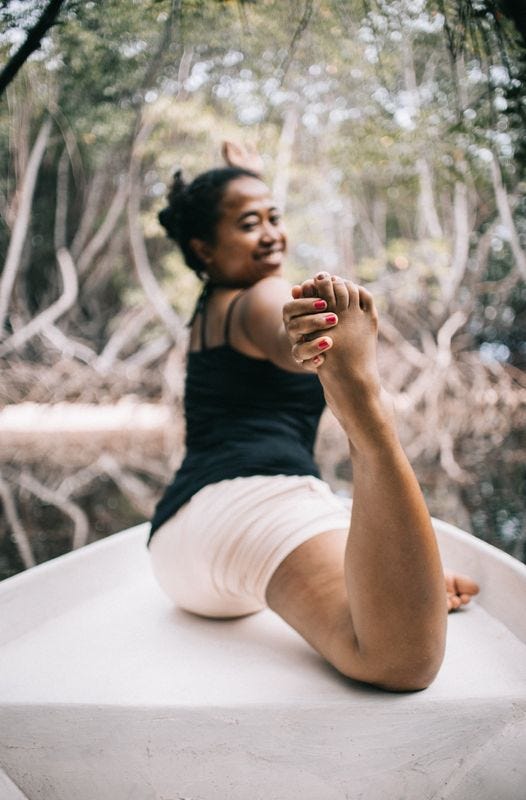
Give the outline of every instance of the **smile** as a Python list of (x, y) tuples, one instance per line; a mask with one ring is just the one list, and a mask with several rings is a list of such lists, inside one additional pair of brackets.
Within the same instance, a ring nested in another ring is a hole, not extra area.
[(283, 247), (276, 247), (263, 251), (259, 251), (256, 255), (257, 260), (263, 260), (271, 256), (278, 254), (283, 254)]

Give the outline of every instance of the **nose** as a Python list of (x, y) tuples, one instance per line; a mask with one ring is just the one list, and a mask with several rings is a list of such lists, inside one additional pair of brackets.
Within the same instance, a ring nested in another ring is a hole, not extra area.
[(261, 233), (261, 241), (267, 243), (271, 243), (277, 240), (278, 236), (278, 232), (275, 226), (269, 221), (264, 221), (262, 226)]

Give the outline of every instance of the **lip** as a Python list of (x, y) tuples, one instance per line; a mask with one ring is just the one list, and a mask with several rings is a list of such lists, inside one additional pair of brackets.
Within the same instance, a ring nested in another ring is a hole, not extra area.
[(276, 247), (263, 251), (259, 251), (256, 255), (256, 259), (264, 261), (274, 256), (279, 255), (283, 255), (284, 251), (284, 247)]

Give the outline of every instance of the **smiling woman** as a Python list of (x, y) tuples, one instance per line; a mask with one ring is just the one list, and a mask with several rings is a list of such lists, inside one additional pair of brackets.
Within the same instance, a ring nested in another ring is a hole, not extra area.
[[(381, 387), (376, 362), (377, 315), (372, 297), (364, 289), (323, 272), (301, 287), (291, 288), (281, 275), (287, 239), (281, 218), (265, 183), (251, 170), (233, 166), (204, 173), (187, 186), (177, 172), (168, 205), (159, 219), (181, 248), (187, 264), (206, 282), (192, 318), (185, 397), (187, 455), (155, 511), (149, 544), (154, 572), (163, 590), (181, 608), (208, 617), (238, 617), (271, 607), (344, 675), (393, 691), (422, 689), (433, 680), (443, 657), (446, 611), (468, 602), (478, 587), (465, 576), (447, 577), (448, 604), (434, 532), (418, 484), (398, 441), (390, 406)], [(321, 479), (313, 458), (314, 439), (326, 399), (348, 437), (354, 472), (355, 495), (352, 513)]]
[(231, 181), (224, 194), (222, 204), (222, 215), (216, 227), (214, 239), (210, 242), (192, 239), (191, 246), (205, 265), (211, 281), (236, 288), (250, 286), (267, 276), (281, 274), (283, 256), (286, 250), (286, 233), (280, 215), (272, 200), (268, 187), (261, 180), (245, 175)]

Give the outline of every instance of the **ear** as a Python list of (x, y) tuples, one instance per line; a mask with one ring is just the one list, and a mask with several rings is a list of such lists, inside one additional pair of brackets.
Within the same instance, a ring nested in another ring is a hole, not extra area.
[(196, 238), (192, 238), (189, 243), (191, 247), (195, 254), (202, 263), (208, 266), (212, 261), (212, 249), (210, 245), (204, 241)]

